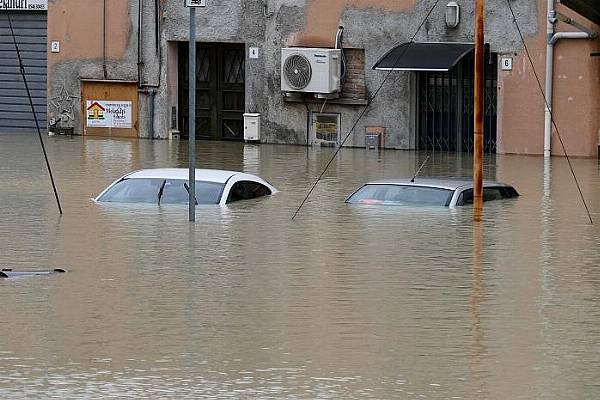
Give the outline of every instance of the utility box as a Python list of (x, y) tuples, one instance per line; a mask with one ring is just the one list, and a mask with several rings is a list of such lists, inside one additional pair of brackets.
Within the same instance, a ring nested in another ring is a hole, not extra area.
[(365, 134), (365, 148), (368, 150), (379, 150), (380, 146), (380, 135), (376, 134)]
[(243, 113), (244, 121), (244, 141), (260, 141), (260, 113)]

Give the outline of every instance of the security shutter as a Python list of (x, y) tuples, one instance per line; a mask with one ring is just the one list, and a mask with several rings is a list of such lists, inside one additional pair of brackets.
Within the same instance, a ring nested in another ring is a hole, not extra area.
[[(27, 81), (41, 130), (45, 133), (47, 126), (47, 72), (47, 14), (34, 12), (11, 12), (10, 17), (23, 62)], [(22, 77), (19, 69), (17, 55), (8, 22), (7, 12), (3, 10), (0, 14), (0, 134), (7, 133), (31, 133), (36, 132), (36, 125)]]

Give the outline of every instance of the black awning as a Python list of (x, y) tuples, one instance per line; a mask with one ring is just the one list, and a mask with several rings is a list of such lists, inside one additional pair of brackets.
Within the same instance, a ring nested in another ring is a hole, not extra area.
[(600, 0), (561, 0), (561, 3), (575, 11), (596, 24), (600, 26)]
[(372, 68), (376, 70), (420, 71), (448, 71), (454, 67), (462, 58), (473, 50), (474, 45), (470, 43), (429, 43), (409, 42), (398, 45), (387, 52)]

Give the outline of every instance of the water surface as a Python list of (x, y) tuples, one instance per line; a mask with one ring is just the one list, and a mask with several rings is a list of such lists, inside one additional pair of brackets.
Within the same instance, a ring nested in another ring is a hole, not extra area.
[[(366, 180), (411, 176), (426, 155), (405, 151), (368, 152), (363, 149), (343, 149), (294, 222), (289, 220), (334, 150), (328, 149), (202, 141), (198, 143), (198, 167), (232, 169), (258, 174), (281, 190), (277, 195), (224, 207), (198, 206), (196, 225), (188, 224), (186, 206), (101, 206), (89, 200), (124, 173), (141, 168), (187, 166), (187, 142), (111, 140), (59, 137), (45, 138), (65, 214), (59, 217), (36, 136), (0, 136), (0, 265), (18, 268), (69, 267), (68, 275), (0, 281), (4, 313), (0, 321), (0, 398), (90, 398), (349, 399), (588, 399), (600, 397), (600, 229), (589, 224), (565, 160), (558, 158), (545, 166), (542, 158), (521, 156), (486, 156), (485, 176), (513, 184), (523, 196), (515, 200), (486, 204), (484, 223), (474, 230), (470, 209), (403, 208), (347, 205), (343, 199)], [(600, 179), (597, 160), (574, 159), (574, 166), (593, 215), (600, 224)], [(441, 153), (431, 157), (421, 174), (425, 176), (470, 176), (470, 156)]]

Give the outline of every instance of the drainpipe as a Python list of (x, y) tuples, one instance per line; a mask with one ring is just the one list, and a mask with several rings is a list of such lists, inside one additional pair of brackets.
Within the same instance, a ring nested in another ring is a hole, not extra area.
[[(553, 73), (554, 45), (561, 39), (594, 39), (596, 34), (589, 32), (562, 32), (554, 33), (554, 25), (557, 21), (557, 14), (555, 10), (554, 0), (548, 0), (547, 7), (548, 11), (547, 16), (547, 40), (546, 63), (545, 86), (546, 105), (545, 110), (544, 145), (544, 158), (550, 157), (551, 153), (551, 135), (553, 122), (552, 117), (553, 78)], [(567, 23), (573, 24), (570, 18)]]
[(137, 40), (138, 44), (137, 53), (138, 80), (138, 87), (140, 88), (142, 87), (143, 59), (142, 53), (143, 49), (143, 37), (142, 33), (143, 17), (143, 0), (138, 0), (138, 25)]

